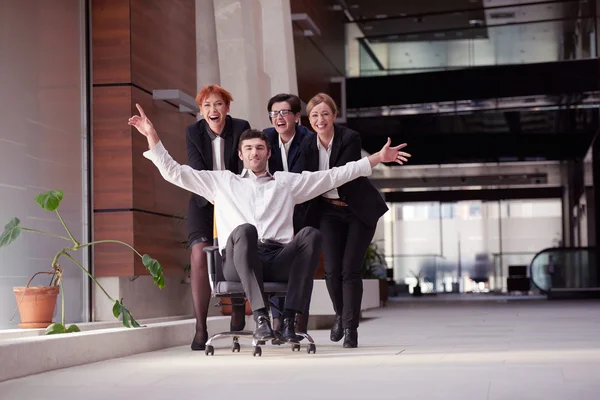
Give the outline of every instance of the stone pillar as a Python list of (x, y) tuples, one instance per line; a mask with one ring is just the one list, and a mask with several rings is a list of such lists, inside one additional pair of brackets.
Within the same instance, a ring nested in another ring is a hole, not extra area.
[(253, 128), (261, 129), (269, 125), (269, 120), (266, 114), (266, 105), (269, 98), (276, 93), (285, 92), (297, 93), (297, 81), (296, 76), (290, 5), (288, 0), (215, 0), (214, 4), (221, 85), (231, 92), (234, 98), (231, 109), (231, 115), (248, 120)]
[(296, 71), (294, 42), (291, 15), (290, 0), (261, 0), (262, 12), (262, 22), (265, 73), (269, 76), (270, 81), (271, 95), (279, 93), (289, 93), (298, 94), (298, 89)]
[[(147, 253), (161, 262), (166, 276), (166, 288), (161, 290), (155, 286), (141, 259), (126, 247), (112, 244), (96, 245), (93, 250), (93, 272), (114, 299), (123, 298), (124, 303), (137, 319), (189, 315), (192, 311), (189, 285), (180, 283), (190, 256), (180, 243), (187, 238), (184, 219), (189, 193), (165, 181), (157, 170), (142, 156), (147, 147), (146, 140), (125, 122), (136, 111), (135, 104), (140, 103), (161, 136), (162, 141), (175, 159), (183, 163), (187, 158), (185, 147), (185, 128), (195, 121), (195, 116), (182, 112), (170, 102), (153, 99), (152, 92), (158, 89), (177, 89), (189, 95), (195, 95), (197, 81), (194, 55), (196, 51), (195, 0), (179, 0), (175, 8), (172, 0), (156, 0), (151, 2), (133, 1), (92, 0), (90, 4), (91, 30), (92, 121), (93, 199), (93, 239), (98, 240), (119, 240), (134, 246), (141, 254)], [(112, 306), (101, 291), (94, 287), (94, 319), (113, 319)], [(216, 51), (212, 58), (217, 61)]]
[(207, 85), (220, 83), (219, 59), (218, 54), (217, 38), (214, 9), (213, 0), (195, 0), (195, 11), (196, 15), (195, 19), (196, 27), (196, 58), (197, 80), (197, 86), (198, 90)]

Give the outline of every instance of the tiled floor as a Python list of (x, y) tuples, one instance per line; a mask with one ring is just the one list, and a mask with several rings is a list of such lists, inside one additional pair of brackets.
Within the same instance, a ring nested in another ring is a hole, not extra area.
[(500, 301), (451, 302), (413, 301), (390, 302), (386, 308), (366, 313), (360, 328), (360, 348), (347, 350), (329, 341), (327, 331), (312, 332), (317, 344), (317, 354), (294, 353), (288, 348), (264, 347), (262, 358), (252, 358), (250, 346), (242, 344), (242, 353), (231, 354), (228, 342), (221, 342), (212, 358), (182, 347), (51, 372), (11, 381), (0, 383), (0, 399), (52, 399), (59, 398), (172, 400), (203, 399), (470, 399), (478, 400), (559, 399), (575, 400), (600, 399), (600, 302), (588, 301), (553, 302), (545, 301)]

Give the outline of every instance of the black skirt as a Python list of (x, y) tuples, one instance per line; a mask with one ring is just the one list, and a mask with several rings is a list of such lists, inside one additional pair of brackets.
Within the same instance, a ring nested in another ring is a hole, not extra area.
[(213, 231), (214, 207), (211, 203), (207, 203), (203, 208), (199, 206), (194, 196), (191, 196), (189, 201), (187, 221), (188, 234), (188, 238), (191, 247), (194, 243), (213, 243)]

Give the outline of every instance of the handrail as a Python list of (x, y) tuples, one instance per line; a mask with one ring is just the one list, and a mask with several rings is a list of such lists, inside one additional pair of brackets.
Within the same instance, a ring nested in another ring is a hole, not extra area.
[[(580, 290), (586, 288), (598, 286), (598, 280), (596, 268), (595, 257), (596, 247), (554, 247), (543, 249), (534, 256), (529, 265), (529, 273), (530, 279), (534, 286), (544, 294), (548, 294), (552, 289), (557, 290)], [(566, 257), (577, 254), (585, 259), (573, 261)], [(550, 257), (555, 254), (556, 260), (549, 259), (544, 265), (539, 264), (545, 262), (544, 257)], [(547, 268), (551, 270), (539, 270), (540, 267)]]

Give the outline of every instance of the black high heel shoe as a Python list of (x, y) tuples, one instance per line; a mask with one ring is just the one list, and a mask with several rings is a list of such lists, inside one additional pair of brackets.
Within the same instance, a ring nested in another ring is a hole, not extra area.
[(202, 336), (198, 337), (198, 331), (196, 334), (191, 344), (191, 350), (194, 351), (204, 351), (206, 347), (206, 342), (208, 339), (208, 332), (204, 330), (203, 334), (203, 338)]

